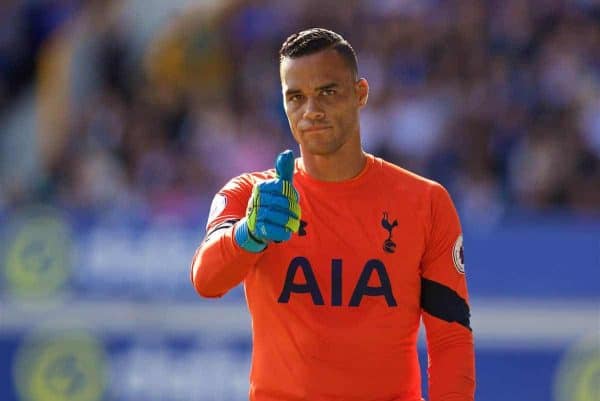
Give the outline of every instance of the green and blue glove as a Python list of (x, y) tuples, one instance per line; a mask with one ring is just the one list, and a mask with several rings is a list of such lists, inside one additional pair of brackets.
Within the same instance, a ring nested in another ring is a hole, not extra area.
[(292, 150), (286, 150), (278, 155), (275, 167), (277, 178), (261, 182), (255, 185), (248, 206), (246, 215), (236, 226), (234, 237), (239, 246), (250, 252), (256, 253), (262, 251), (269, 242), (278, 242), (290, 240), (292, 234), (299, 230), (301, 214), (298, 194), (293, 186), (294, 156)]

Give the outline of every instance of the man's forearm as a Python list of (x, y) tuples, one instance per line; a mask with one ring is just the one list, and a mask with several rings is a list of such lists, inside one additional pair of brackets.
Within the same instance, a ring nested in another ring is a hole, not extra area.
[(446, 326), (446, 330), (428, 334), (428, 350), (430, 363), (429, 368), (429, 401), (474, 401), (475, 383), (474, 348), (472, 332), (462, 326), (455, 323), (437, 322), (437, 324)]
[(192, 261), (191, 272), (191, 279), (197, 292), (204, 297), (217, 297), (221, 296), (244, 280), (249, 270), (262, 255), (258, 253), (251, 253), (241, 249), (234, 239), (234, 226), (213, 233), (197, 250)]

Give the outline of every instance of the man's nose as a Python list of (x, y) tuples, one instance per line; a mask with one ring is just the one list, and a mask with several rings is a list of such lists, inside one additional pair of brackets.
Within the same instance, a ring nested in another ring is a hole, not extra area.
[(308, 98), (304, 115), (305, 119), (315, 120), (319, 120), (324, 119), (325, 113), (316, 100), (311, 98)]

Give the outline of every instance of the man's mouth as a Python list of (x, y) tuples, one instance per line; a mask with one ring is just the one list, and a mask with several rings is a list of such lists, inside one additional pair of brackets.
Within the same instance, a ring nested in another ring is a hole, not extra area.
[(331, 128), (331, 126), (314, 126), (301, 130), (304, 132), (310, 133), (311, 132), (317, 132), (326, 130)]

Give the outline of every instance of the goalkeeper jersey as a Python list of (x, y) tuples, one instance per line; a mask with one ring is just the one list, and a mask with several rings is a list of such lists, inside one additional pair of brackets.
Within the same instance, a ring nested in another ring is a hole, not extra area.
[(249, 398), (253, 401), (354, 401), (421, 401), (421, 380), (417, 354), (417, 335), (421, 317), (425, 323), (429, 360), (429, 401), (472, 401), (474, 391), (474, 361), (460, 222), (450, 197), (443, 186), (368, 154), (366, 165), (357, 177), (343, 182), (325, 182), (314, 179), (304, 171), (301, 159), (296, 159), (293, 183), (299, 194), (302, 215), (300, 229), (289, 241), (269, 244), (263, 252), (254, 254), (241, 249), (233, 239), (234, 225), (244, 216), (254, 183), (276, 177), (273, 170), (242, 175), (228, 182), (214, 198), (207, 226), (207, 236), (194, 255), (191, 276), (197, 292), (206, 297), (219, 297), (238, 284), (243, 283), (252, 323), (253, 345)]

